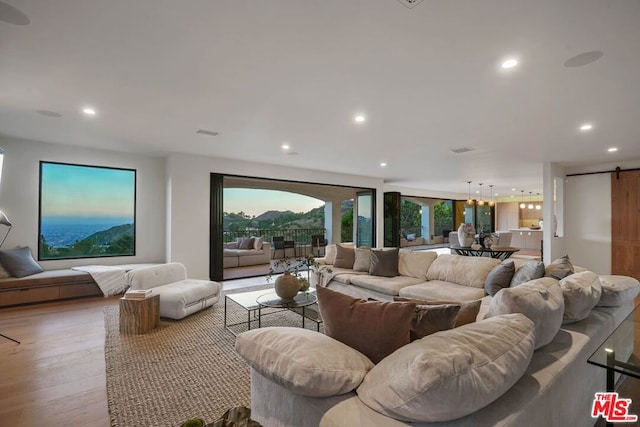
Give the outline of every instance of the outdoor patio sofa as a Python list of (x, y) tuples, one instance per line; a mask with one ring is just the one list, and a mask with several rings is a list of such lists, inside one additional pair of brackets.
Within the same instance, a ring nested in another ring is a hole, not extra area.
[[(297, 328), (272, 328), (249, 331), (239, 335), (235, 346), (251, 368), (252, 417), (265, 426), (351, 426), (355, 425), (400, 426), (406, 425), (423, 426), (592, 426), (591, 407), (595, 392), (605, 391), (606, 370), (586, 362), (589, 357), (633, 309), (634, 299), (640, 289), (638, 281), (627, 276), (596, 275), (582, 268), (560, 280), (555, 277), (544, 277), (496, 290), (493, 297), (486, 294), (485, 285), (494, 270), (502, 269), (500, 261), (488, 258), (400, 250), (398, 254), (398, 275), (391, 277), (375, 276), (363, 271), (337, 267), (327, 271), (332, 261), (316, 279), (316, 285), (365, 299), (388, 300), (402, 296), (430, 301), (458, 301), (481, 300), (476, 322), (434, 333), (399, 348), (375, 365), (358, 351), (330, 337)], [(416, 395), (413, 388), (419, 382), (435, 387), (436, 394)], [(449, 376), (429, 369), (434, 366), (460, 369)], [(513, 304), (511, 315), (503, 310), (508, 297), (524, 305)], [(519, 268), (521, 278), (532, 265), (517, 261)], [(314, 347), (322, 354), (320, 360), (308, 356)], [(305, 366), (308, 360), (313, 360), (314, 367)]]
[(230, 268), (263, 264), (269, 264), (271, 257), (271, 243), (265, 241), (259, 237), (252, 237), (248, 238), (239, 238), (235, 241), (223, 245), (223, 268)]

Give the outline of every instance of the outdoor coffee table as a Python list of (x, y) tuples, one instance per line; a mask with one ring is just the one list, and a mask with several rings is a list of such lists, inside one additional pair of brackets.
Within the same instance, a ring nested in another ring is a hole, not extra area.
[(285, 299), (281, 298), (275, 293), (268, 293), (257, 298), (258, 308), (258, 327), (261, 327), (262, 308), (272, 308), (285, 309), (298, 312), (296, 309), (301, 309), (300, 313), (302, 318), (302, 328), (305, 328), (305, 318), (315, 322), (319, 333), (321, 321), (318, 316), (312, 317), (308, 316), (305, 308), (318, 302), (315, 290), (312, 292), (299, 292), (293, 299)]

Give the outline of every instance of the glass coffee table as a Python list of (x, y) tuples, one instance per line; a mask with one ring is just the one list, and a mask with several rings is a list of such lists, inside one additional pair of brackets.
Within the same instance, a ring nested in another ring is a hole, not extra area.
[(286, 299), (280, 298), (275, 292), (263, 295), (257, 298), (258, 308), (258, 327), (261, 327), (262, 311), (263, 308), (271, 308), (292, 310), (298, 312), (296, 309), (300, 309), (300, 313), (302, 318), (302, 328), (305, 328), (305, 319), (315, 321), (318, 333), (322, 322), (319, 318), (318, 314), (312, 317), (306, 313), (306, 307), (317, 303), (317, 297), (314, 289), (309, 292), (300, 292), (292, 299)]
[(638, 328), (640, 328), (640, 305), (637, 305), (634, 309), (622, 322), (597, 350), (588, 358), (588, 363), (607, 369), (607, 392), (611, 392), (615, 391), (615, 372), (620, 373), (631, 377), (640, 379), (640, 338), (636, 337)]
[[(305, 327), (306, 320), (310, 320), (316, 324), (316, 330), (319, 331), (322, 321), (317, 311), (312, 310), (308, 308), (317, 302), (317, 297), (313, 288), (307, 293), (299, 293), (295, 298), (286, 300), (281, 299), (271, 290), (265, 290), (225, 294), (224, 309), (224, 328), (236, 335), (241, 332), (252, 329), (252, 327), (262, 327), (263, 317), (272, 314), (287, 310), (300, 314), (302, 318), (302, 327)], [(241, 313), (233, 309), (238, 307), (241, 309)]]

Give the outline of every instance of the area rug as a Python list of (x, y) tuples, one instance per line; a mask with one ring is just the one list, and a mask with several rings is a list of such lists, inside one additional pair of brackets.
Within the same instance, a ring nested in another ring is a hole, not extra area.
[[(143, 335), (119, 334), (119, 310), (117, 306), (105, 307), (105, 352), (108, 404), (112, 427), (149, 426), (179, 426), (185, 419), (199, 417), (210, 423), (219, 418), (228, 408), (242, 405), (250, 407), (250, 387), (249, 370), (246, 364), (234, 350), (235, 336), (224, 328), (224, 297), (214, 306), (179, 321), (162, 320), (159, 327)], [(301, 315), (288, 311), (281, 311), (262, 318), (263, 326), (301, 326)], [(246, 311), (233, 304), (228, 304), (228, 318), (246, 319)], [(315, 322), (307, 322), (307, 328), (315, 329)]]

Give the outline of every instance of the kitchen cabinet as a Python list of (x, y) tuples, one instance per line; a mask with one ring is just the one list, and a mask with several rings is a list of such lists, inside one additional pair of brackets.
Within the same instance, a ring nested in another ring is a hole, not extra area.
[(542, 234), (542, 230), (512, 229), (511, 228), (512, 235), (511, 246), (516, 247), (523, 249), (530, 249), (539, 250), (541, 246)]
[(519, 208), (517, 202), (501, 202), (496, 204), (496, 231), (504, 231), (514, 229), (520, 227), (519, 222)]

